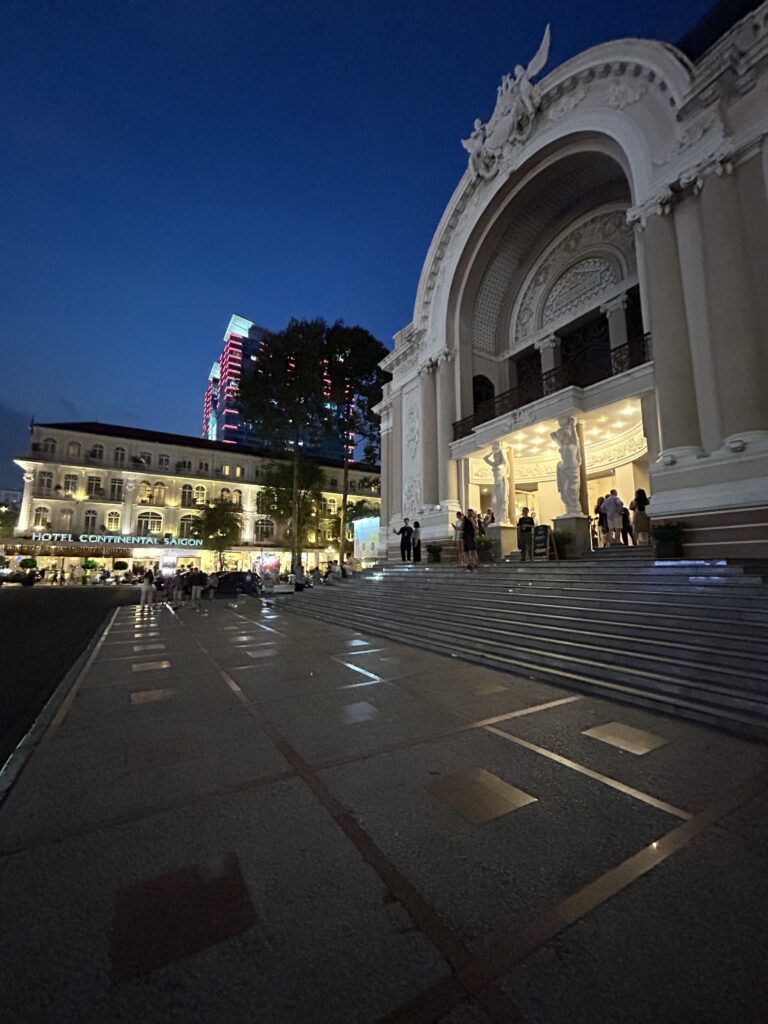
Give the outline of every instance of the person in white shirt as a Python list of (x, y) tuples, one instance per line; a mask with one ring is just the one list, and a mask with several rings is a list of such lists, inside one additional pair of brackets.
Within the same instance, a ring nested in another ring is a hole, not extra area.
[(606, 516), (608, 525), (609, 544), (613, 545), (617, 544), (621, 544), (622, 516), (623, 503), (617, 494), (616, 490), (612, 489), (609, 495), (605, 499), (602, 506), (602, 510)]

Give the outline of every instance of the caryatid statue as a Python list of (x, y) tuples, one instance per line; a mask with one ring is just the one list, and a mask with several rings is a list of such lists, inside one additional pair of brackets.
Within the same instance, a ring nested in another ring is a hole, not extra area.
[(580, 444), (574, 417), (568, 417), (565, 421), (561, 420), (559, 428), (550, 434), (553, 441), (558, 445), (560, 456), (556, 471), (558, 492), (565, 506), (567, 515), (583, 515), (580, 499), (580, 469), (582, 461)]
[(491, 467), (493, 474), (493, 505), (496, 522), (502, 525), (509, 525), (509, 468), (505, 455), (499, 442), (494, 442), (491, 453), (482, 458)]

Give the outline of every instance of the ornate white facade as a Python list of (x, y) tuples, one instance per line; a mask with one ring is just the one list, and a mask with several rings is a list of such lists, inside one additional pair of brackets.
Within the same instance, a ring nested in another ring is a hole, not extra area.
[(509, 454), (513, 494), (530, 495), (542, 522), (565, 513), (555, 484), (558, 455), (545, 440), (572, 416), (580, 433), (583, 466), (582, 509), (589, 512), (589, 481), (617, 485), (627, 502), (635, 486), (651, 489), (653, 518), (684, 521), (690, 554), (768, 555), (768, 100), (768, 2), (733, 26), (696, 63), (665, 42), (631, 39), (595, 46), (538, 79), (548, 54), (549, 32), (531, 63), (503, 77), (490, 121), (477, 121), (467, 141), (468, 166), (437, 227), (419, 281), (412, 322), (396, 335), (394, 350), (382, 364), (393, 376), (382, 403), (382, 538), (388, 538), (403, 515), (421, 520), (423, 538), (447, 540), (456, 509), (490, 502), (491, 475), (483, 460), (496, 442)]

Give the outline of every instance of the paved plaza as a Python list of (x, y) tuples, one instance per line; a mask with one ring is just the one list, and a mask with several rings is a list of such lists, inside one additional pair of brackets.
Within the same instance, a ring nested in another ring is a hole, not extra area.
[(385, 1021), (454, 1023), (763, 1022), (768, 1018), (766, 911), (768, 907), (768, 751), (764, 746), (678, 720), (461, 662), (302, 617), (298, 596), (263, 608), (257, 601), (215, 602), (202, 610), (115, 609), (71, 690), (36, 738), (38, 743), (0, 809), (0, 1019), (6, 1024), (102, 1024), (113, 1021), (320, 1024)]

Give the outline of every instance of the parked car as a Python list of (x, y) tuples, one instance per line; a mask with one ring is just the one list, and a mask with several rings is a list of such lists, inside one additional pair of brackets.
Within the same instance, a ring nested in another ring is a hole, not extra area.
[(229, 571), (218, 574), (218, 587), (216, 592), (218, 596), (225, 596), (230, 597), (241, 593), (256, 596), (259, 594), (260, 582), (259, 577), (254, 573), (251, 574), (253, 582), (249, 585), (246, 579), (246, 573), (241, 571)]
[(30, 587), (34, 585), (36, 577), (34, 572), (21, 570), (15, 570), (8, 573), (0, 573), (0, 587), (4, 584), (19, 584), (25, 587)]

